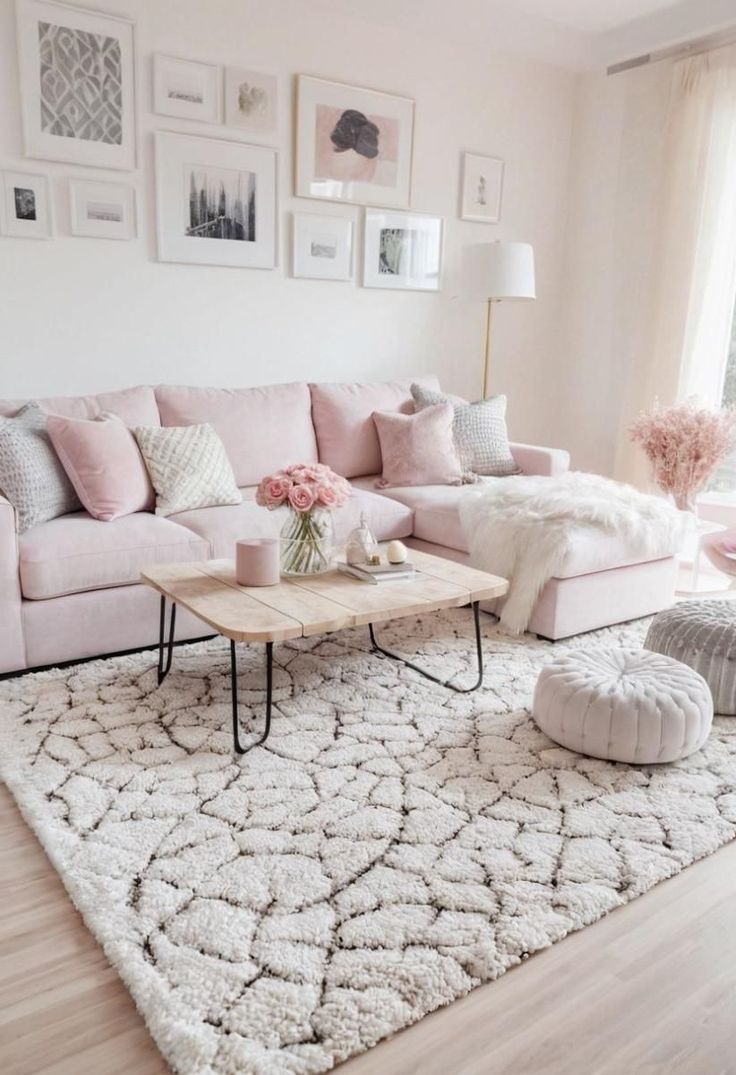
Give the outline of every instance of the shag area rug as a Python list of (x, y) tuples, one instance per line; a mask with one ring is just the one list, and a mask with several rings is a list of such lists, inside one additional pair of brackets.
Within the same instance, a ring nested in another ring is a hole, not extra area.
[[(169, 1065), (181, 1075), (306, 1075), (322, 1072), (506, 971), (534, 952), (595, 921), (730, 840), (736, 835), (736, 719), (718, 718), (706, 747), (680, 764), (637, 768), (580, 757), (552, 744), (530, 721), (528, 707), (540, 665), (571, 648), (640, 643), (646, 624), (602, 631), (554, 645), (504, 635), (484, 616), (486, 676), (482, 691), (458, 696), (369, 651), (367, 631), (358, 629), (277, 647), (275, 723), (268, 744), (237, 760), (231, 753), (227, 643), (219, 640), (177, 649), (171, 674), (159, 689), (150, 652), (37, 674), (0, 684), (0, 771), (94, 934), (125, 981)], [(451, 611), (383, 628), (383, 639), (447, 675), (472, 674), (472, 625), (467, 611)], [(242, 698), (262, 728), (263, 650), (242, 648)]]

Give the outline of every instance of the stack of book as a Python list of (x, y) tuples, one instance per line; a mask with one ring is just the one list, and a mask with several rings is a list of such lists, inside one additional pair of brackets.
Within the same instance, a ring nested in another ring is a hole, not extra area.
[(375, 565), (367, 564), (348, 564), (340, 561), (337, 566), (342, 573), (363, 581), (373, 584), (386, 581), (403, 579), (404, 580), (413, 578), (415, 574), (414, 566), (408, 562), (397, 564), (383, 563)]

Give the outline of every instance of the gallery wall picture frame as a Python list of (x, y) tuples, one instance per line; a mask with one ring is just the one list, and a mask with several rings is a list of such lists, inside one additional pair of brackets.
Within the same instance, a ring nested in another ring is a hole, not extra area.
[(279, 112), (279, 79), (275, 73), (243, 67), (227, 66), (224, 75), (225, 125), (255, 134), (266, 136), (275, 134), (278, 128)]
[(353, 247), (353, 222), (350, 218), (312, 214), (294, 213), (293, 220), (292, 275), (296, 278), (348, 281), (352, 279)]
[(16, 0), (16, 16), (22, 117), (25, 152), (28, 157), (62, 161), (99, 168), (134, 170), (136, 165), (135, 62), (135, 27), (131, 20), (48, 0)]
[(364, 211), (364, 242), (363, 287), (375, 288), (432, 291), (440, 291), (442, 286), (443, 218), (419, 214), (369, 208)]
[(356, 204), (408, 208), (410, 200), (413, 145), (414, 103), (412, 99), (301, 74), (297, 79), (297, 112), (295, 168), (295, 193), (299, 196), (326, 199)]
[(6, 171), (1, 174), (0, 233), (10, 237), (42, 239), (52, 238), (53, 222), (50, 179), (44, 175)]
[(156, 53), (153, 57), (153, 111), (157, 114), (215, 124), (220, 124), (222, 112), (222, 68), (218, 65)]
[(485, 223), (500, 223), (504, 172), (505, 165), (503, 159), (465, 152), (462, 159), (460, 219)]
[(159, 131), (155, 135), (155, 156), (158, 256), (161, 261), (253, 268), (274, 268), (276, 261), (276, 152), (271, 148), (218, 139)]
[(135, 189), (130, 185), (71, 179), (69, 185), (70, 229), (72, 236), (126, 240), (134, 239), (137, 234)]

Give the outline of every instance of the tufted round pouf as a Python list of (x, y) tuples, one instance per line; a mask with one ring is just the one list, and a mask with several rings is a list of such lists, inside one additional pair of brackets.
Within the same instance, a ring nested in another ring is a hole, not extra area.
[(615, 648), (572, 653), (558, 659), (543, 668), (537, 682), (533, 700), (532, 715), (539, 728), (560, 745), (579, 753), (609, 760), (641, 764), (668, 762), (683, 758), (700, 748), (709, 734), (713, 715), (713, 703), (707, 683), (696, 671), (669, 657), (645, 651)]
[(711, 600), (682, 602), (657, 615), (650, 626), (644, 645), (649, 650), (670, 656), (688, 665), (703, 676), (710, 688), (716, 714), (736, 715), (736, 602)]

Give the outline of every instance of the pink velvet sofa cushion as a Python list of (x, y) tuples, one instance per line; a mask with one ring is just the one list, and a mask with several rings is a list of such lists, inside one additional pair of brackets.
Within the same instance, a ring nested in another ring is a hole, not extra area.
[(397, 413), (376, 412), (373, 417), (379, 437), (382, 460), (382, 474), (375, 484), (380, 488), (395, 486), (460, 485), (463, 479), (463, 468), (455, 447), (453, 434), (454, 406), (448, 402), (427, 407), (417, 413), (409, 415)]
[(115, 416), (103, 417), (93, 420), (67, 418), (53, 414), (48, 417), (47, 428), (55, 450), (84, 508), (95, 520), (108, 521), (138, 512), (154, 510), (154, 494), (147, 470), (134, 436), (123, 422)]
[[(200, 509), (176, 514), (170, 518), (182, 527), (186, 527), (209, 542), (211, 557), (233, 559), (236, 540), (241, 538), (278, 536), (286, 517), (283, 510), (269, 511), (255, 504), (255, 488), (243, 489), (243, 502), (239, 505)], [(406, 505), (366, 490), (355, 490), (347, 504), (333, 513), (336, 545), (344, 544), (351, 530), (358, 526), (361, 514), (365, 514), (367, 523), (379, 540), (407, 537), (412, 533), (413, 513)]]
[(93, 519), (86, 513), (78, 512), (38, 525), (20, 535), (20, 577), (23, 596), (28, 599), (39, 600), (106, 587), (137, 583), (142, 569), (154, 563), (197, 561), (209, 558), (208, 544), (190, 530), (155, 515), (142, 513), (126, 516), (109, 523)]
[[(91, 395), (71, 397), (49, 397), (36, 400), (46, 412), (72, 418), (92, 420), (104, 412), (110, 412), (116, 415), (128, 426), (147, 425), (160, 426), (159, 413), (153, 388), (149, 386), (137, 386), (137, 387)], [(0, 416), (14, 416), (28, 400), (0, 400)]]
[(225, 389), (160, 385), (155, 390), (162, 426), (182, 426), (208, 423), (215, 429), (223, 442), (239, 486), (254, 486), (267, 474), (296, 462), (317, 462), (317, 445), (311, 417), (311, 400), (308, 385), (304, 382), (240, 389)]
[(321, 462), (325, 463), (347, 478), (378, 473), (382, 469), (379, 439), (372, 416), (375, 411), (414, 413), (414, 404), (410, 389), (413, 382), (430, 389), (439, 390), (440, 384), (434, 374), (396, 382), (354, 383), (327, 383), (311, 384), (312, 412)]

